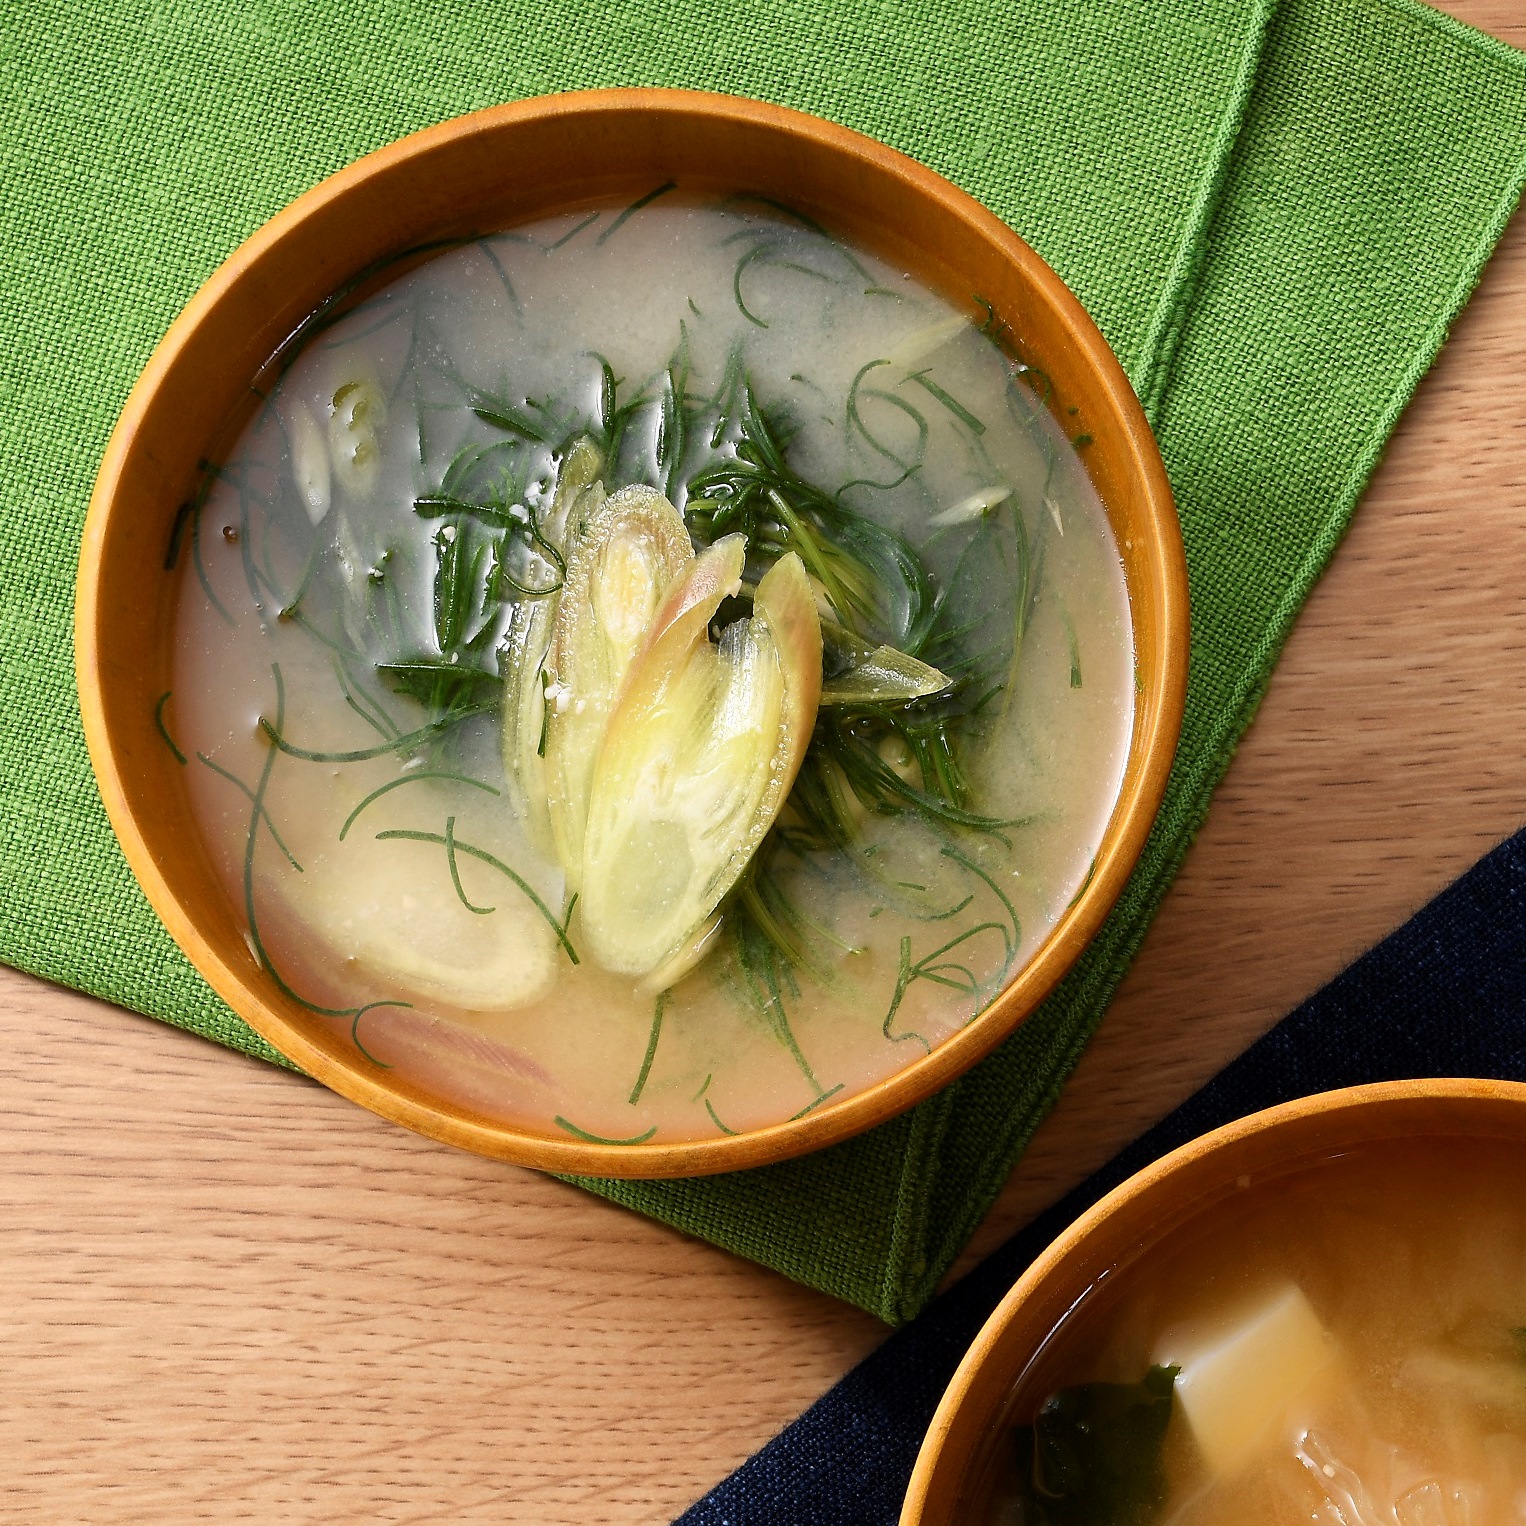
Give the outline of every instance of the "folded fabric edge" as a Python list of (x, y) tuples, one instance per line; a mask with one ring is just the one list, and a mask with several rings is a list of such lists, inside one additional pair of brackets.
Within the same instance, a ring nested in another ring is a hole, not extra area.
[[(1179, 755), (1157, 827), (1177, 801), (1183, 817), (1172, 844), (1159, 844), (1166, 856), (1148, 868), (1149, 849), (1118, 904), (1134, 903), (1133, 925), (1121, 936), (1104, 933), (1083, 958), (1076, 1000), (1096, 1014), (1061, 1048), (1054, 1079), (1042, 1095), (1037, 1109), (1014, 1113), (1013, 1127), (996, 1138), (979, 1167), (969, 1205), (937, 1244), (924, 1247), (922, 1275), (909, 1272), (892, 1316), (873, 1310), (894, 1325), (915, 1316), (935, 1294), (943, 1277), (992, 1204), (1042, 1119), (1049, 1112), (1105, 1015), (1105, 1007), (1125, 974), (1208, 811), (1211, 798), (1255, 716), (1300, 609), (1342, 539), (1401, 414), (1438, 355), (1454, 322), (1477, 286), (1526, 189), (1526, 159), (1521, 158), (1441, 310), (1426, 332), (1410, 365), (1398, 377), (1388, 400), (1309, 551), (1292, 572), (1259, 648), (1257, 665), (1245, 672), (1195, 766), (1185, 772)], [(1526, 54), (1417, 0), (1382, 0), (1393, 13), (1435, 26), (1445, 35), (1526, 74)]]
[(1385, 8), (1397, 15), (1416, 22), (1511, 67), (1522, 67), (1522, 50), (1475, 26), (1470, 25), (1422, 0), (1376, 0)]
[[(915, 1184), (936, 1170), (951, 1109), (944, 1105), (939, 1129), (915, 1136), (925, 1149), (903, 1156), (897, 1223), (892, 1232), (892, 1256), (882, 1279), (880, 1300), (868, 1310), (894, 1327), (915, 1315), (923, 1307), (991, 1204), (1040, 1120), (1049, 1113), (1100, 1021), (1100, 1016), (1050, 1060), (1052, 1078), (1032, 1107), (1020, 1111), (1017, 1133), (992, 1152), (977, 1196), (978, 1210), (932, 1245), (924, 1232), (930, 1215), (929, 1194), (916, 1192)], [(1130, 378), (1153, 428), (1160, 405), (1166, 396), (1192, 304), (1206, 270), (1209, 236), (1229, 182), (1235, 148), (1246, 121), (1279, 0), (1257, 0), (1234, 74), (1234, 85), (1207, 154), (1208, 170), (1191, 205), (1184, 232), (1143, 343), (1138, 375)], [(1156, 878), (1136, 884), (1132, 878), (1107, 925), (1127, 925), (1103, 958), (1089, 957), (1080, 968), (1097, 972), (1085, 985), (1100, 1014), (1121, 981), (1207, 809), (1208, 799), (1232, 756), (1233, 742), (1220, 768), (1206, 784), (1200, 810), (1178, 848), (1160, 844), (1169, 857)], [(1120, 919), (1119, 912), (1130, 897), (1139, 904)], [(916, 1223), (900, 1223), (901, 1211), (913, 1213)]]
[(1029, 1108), (1013, 1109), (1013, 1127), (995, 1140), (972, 1176), (963, 1178), (972, 1188), (966, 1211), (952, 1221), (938, 1240), (923, 1247), (924, 1270), (901, 1284), (887, 1322), (897, 1326), (916, 1316), (938, 1292), (941, 1282), (1000, 1193), (1041, 1122), (1055, 1106), (1067, 1082), (1105, 1016), (1106, 1008), (1128, 971), (1208, 809), (1209, 799), (1228, 762), (1227, 757), (1217, 775), (1205, 784), (1196, 820), (1175, 842), (1163, 847), (1165, 855), (1156, 873), (1131, 882), (1119, 904), (1119, 931), (1106, 942), (1095, 942), (1074, 978), (1073, 1002), (1093, 1010), (1097, 1016), (1052, 1047), (1041, 1067), (1048, 1080)]
[(1160, 300), (1145, 332), (1138, 375), (1130, 378), (1151, 425), (1169, 384), (1186, 320), (1206, 266), (1209, 233), (1226, 188), (1234, 150), (1247, 116), (1256, 77), (1266, 49), (1271, 22), (1280, 0), (1257, 0), (1235, 73), (1232, 92), (1206, 155), (1210, 168), (1190, 208), (1183, 239), (1168, 270)]
[[(1247, 113), (1278, 0), (1255, 0), (1225, 109), (1205, 155), (1207, 170), (1190, 207), (1182, 238), (1148, 328), (1136, 390), (1147, 410), (1163, 397), (1194, 294), (1206, 268), (1208, 237), (1228, 180), (1233, 151)], [(973, 1222), (952, 1248), (930, 1249), (927, 1234), (931, 1198), (918, 1187), (937, 1166), (952, 1111), (953, 1087), (915, 1108), (910, 1133), (902, 1158), (889, 1250), (875, 1299), (847, 1298), (893, 1327), (913, 1316), (927, 1300), (973, 1228)], [(620, 1182), (564, 1177), (569, 1182), (693, 1234), (696, 1229), (654, 1203), (633, 1201), (630, 1188)], [(702, 1237), (796, 1280), (802, 1280), (782, 1257), (770, 1257), (755, 1244), (734, 1240), (723, 1231)], [(1089, 1032), (1061, 1059), (1062, 1079), (1073, 1067)], [(1048, 1111), (1059, 1091), (1058, 1080), (1046, 1093), (1039, 1116)], [(1124, 964), (1145, 931), (1142, 923), (1130, 937)], [(1113, 986), (1123, 976), (1121, 967), (1112, 976)], [(976, 1221), (990, 1204), (984, 1200)]]
[[(809, 1276), (794, 1265), (790, 1256), (759, 1245), (745, 1232), (754, 1221), (746, 1219), (744, 1229), (733, 1231), (724, 1212), (703, 1213), (704, 1205), (684, 1192), (686, 1185), (701, 1189), (716, 1178), (680, 1178), (665, 1182), (582, 1177), (558, 1173), (557, 1179), (760, 1265), (787, 1278), (883, 1318), (877, 1305), (893, 1306), (897, 1295), (894, 1282), (881, 1278), (881, 1297), (872, 1303), (857, 1295), (847, 1283), (836, 1280), (825, 1270)], [(910, 1135), (903, 1154), (907, 1158), (936, 1156), (931, 1142), (943, 1137), (953, 1094), (947, 1089), (880, 1127), (905, 1129)], [(917, 1202), (926, 1198), (913, 1190), (915, 1179), (903, 1173), (899, 1182), (898, 1201), (887, 1266), (897, 1265), (921, 1248), (926, 1209)], [(765, 1172), (786, 1172), (800, 1161), (786, 1161), (734, 1175), (755, 1178)], [(653, 1195), (647, 1190), (655, 1186), (674, 1188), (673, 1192)]]

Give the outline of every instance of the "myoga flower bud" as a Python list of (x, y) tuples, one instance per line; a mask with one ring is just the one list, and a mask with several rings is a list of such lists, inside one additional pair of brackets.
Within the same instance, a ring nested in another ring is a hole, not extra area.
[(678, 511), (654, 488), (633, 485), (593, 505), (581, 523), (568, 523), (569, 548), (565, 581), (557, 602), (545, 661), (544, 720), (544, 784), (551, 840), (568, 876), (569, 889), (580, 885), (589, 786), (609, 716), (633, 659), (641, 648), (664, 593), (695, 559), (688, 535)]
[(581, 911), (584, 943), (597, 962), (657, 990), (672, 984), (698, 962), (718, 924), (718, 908), (773, 825), (793, 784), (812, 731), (821, 690), (822, 642), (819, 618), (804, 566), (793, 552), (780, 559), (758, 584), (752, 617), (735, 621), (712, 643), (708, 626), (722, 600), (740, 590), (744, 558), (743, 538), (724, 536), (699, 556), (662, 603), (612, 712), (590, 784), (583, 864)]
[[(548, 809), (545, 755), (548, 691), (554, 683), (545, 670), (560, 590), (554, 589), (542, 597), (520, 599), (513, 604), (501, 648), (505, 685), (503, 755), (510, 800), (536, 846), (548, 854), (555, 852)], [(548, 543), (559, 550), (566, 546), (569, 527), (594, 521), (606, 497), (599, 478), (603, 457), (586, 439), (573, 446), (562, 466), (551, 509), (541, 527)]]

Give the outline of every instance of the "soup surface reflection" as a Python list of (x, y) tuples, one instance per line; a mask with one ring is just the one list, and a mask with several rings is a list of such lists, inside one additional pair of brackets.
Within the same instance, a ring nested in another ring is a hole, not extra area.
[(270, 976), (373, 1062), (487, 1117), (555, 1136), (623, 1142), (700, 1139), (786, 1120), (858, 1093), (960, 1030), (1030, 956), (1086, 879), (1119, 789), (1133, 713), (1133, 651), (1119, 554), (1074, 440), (1044, 406), (1045, 378), (901, 271), (768, 204), (690, 201), (671, 191), (632, 208), (590, 208), (434, 252), (310, 324), (185, 522), (173, 690), (159, 708), (166, 739), (181, 752), (204, 837)]

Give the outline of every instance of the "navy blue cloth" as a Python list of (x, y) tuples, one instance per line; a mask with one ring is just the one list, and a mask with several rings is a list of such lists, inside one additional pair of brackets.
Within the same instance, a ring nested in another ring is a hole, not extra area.
[(888, 1341), (678, 1521), (677, 1526), (893, 1526), (927, 1425), (962, 1356), (1001, 1297), (1038, 1253), (1079, 1214), (1134, 1172), (1194, 1137), (1249, 1113), (1313, 1092), (1375, 1081), (1433, 1076), (1526, 1080), (1526, 830), (1502, 844), (1405, 925), (1287, 1017), (1189, 1100), (1018, 1234)]

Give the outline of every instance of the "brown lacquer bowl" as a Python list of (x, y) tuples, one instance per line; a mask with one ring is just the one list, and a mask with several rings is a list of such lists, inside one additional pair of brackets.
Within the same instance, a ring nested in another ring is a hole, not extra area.
[[(1182, 716), (1188, 653), (1187, 588), (1183, 552), (1169, 485), (1145, 418), (1123, 370), (1081, 305), (1049, 267), (993, 214), (932, 172), (882, 145), (824, 121), (755, 102), (689, 92), (630, 90), (560, 95), (488, 110), (424, 131), (369, 156), (305, 194), (240, 247), (195, 296), (162, 342), (130, 396), (100, 469), (84, 537), (77, 591), (77, 667), (85, 731), (107, 810), (137, 879), (180, 947), (229, 1005), (292, 1060), (342, 1094), (418, 1131), (490, 1156), (563, 1172), (634, 1177), (680, 1176), (752, 1167), (814, 1150), (883, 1122), (945, 1085), (1001, 1043), (1053, 987), (1099, 928), (1138, 858), (1165, 788)], [(599, 198), (630, 197), (665, 179), (699, 192), (747, 190), (783, 200), (903, 266), (968, 311), (979, 292), (1054, 382), (1054, 407), (1094, 440), (1084, 456), (1123, 553), (1137, 658), (1137, 707), (1123, 785), (1088, 883), (1030, 962), (976, 1021), (890, 1078), (832, 1107), (750, 1133), (686, 1143), (610, 1146), (520, 1131), (449, 1104), (367, 1063), (343, 1035), (283, 996), (256, 961), (195, 827), (182, 773), (155, 730), (155, 702), (168, 685), (177, 580), (163, 569), (175, 513), (277, 347), (332, 294), (379, 261), (428, 242), (483, 232)]]
[(1290, 1171), (1373, 1147), (1381, 1166), (1383, 1147), (1410, 1148), (1425, 1141), (1526, 1143), (1526, 1085), (1500, 1081), (1435, 1079), (1376, 1084), (1319, 1094), (1255, 1114), (1192, 1141), (1124, 1182), (1074, 1223), (1035, 1260), (995, 1310), (961, 1363), (934, 1417), (918, 1458), (900, 1519), (902, 1526), (951, 1526), (972, 1521), (981, 1465), (1013, 1391), (1056, 1329), (1084, 1300), (1106, 1288), (1111, 1298), (1127, 1286), (1129, 1265), (1180, 1229), (1212, 1231), (1215, 1212), (1243, 1206), (1246, 1192), (1275, 1192)]

